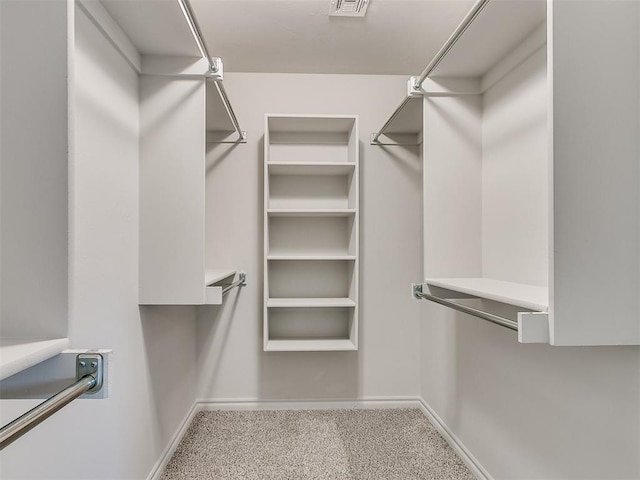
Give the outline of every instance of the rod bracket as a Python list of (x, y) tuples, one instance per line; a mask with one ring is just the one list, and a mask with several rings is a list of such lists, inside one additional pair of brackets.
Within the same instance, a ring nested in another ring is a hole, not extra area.
[(412, 293), (412, 297), (415, 299), (421, 299), (420, 294), (424, 293), (423, 287), (423, 283), (412, 283), (411, 285)]
[(218, 57), (212, 57), (210, 58), (212, 65), (209, 65), (208, 71), (205, 75), (207, 79), (210, 79), (214, 81), (223, 81), (224, 73), (224, 68), (222, 59)]
[(418, 77), (413, 76), (408, 79), (407, 85), (407, 97), (418, 97), (423, 96), (424, 92), (421, 87), (418, 83)]
[(239, 272), (238, 275), (238, 281), (242, 283), (239, 284), (239, 286), (245, 286), (247, 285), (246, 280), (246, 272)]
[(79, 380), (87, 375), (91, 375), (95, 380), (95, 384), (91, 389), (87, 390), (86, 394), (94, 394), (100, 391), (103, 385), (103, 380), (104, 360), (101, 354), (95, 353), (83, 353), (76, 356), (76, 380)]

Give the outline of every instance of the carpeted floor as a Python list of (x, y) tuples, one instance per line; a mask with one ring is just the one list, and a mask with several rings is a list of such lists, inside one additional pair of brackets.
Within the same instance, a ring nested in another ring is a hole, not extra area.
[(410, 480), (414, 479), (471, 480), (475, 478), (444, 440), (419, 410), (414, 409), (262, 411), (210, 411), (198, 413), (163, 474), (161, 480), (200, 479), (285, 480)]

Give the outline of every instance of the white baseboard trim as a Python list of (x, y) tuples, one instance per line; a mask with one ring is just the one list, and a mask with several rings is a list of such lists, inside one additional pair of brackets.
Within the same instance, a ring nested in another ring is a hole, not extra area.
[(182, 421), (173, 437), (165, 449), (147, 477), (147, 480), (158, 480), (161, 476), (171, 458), (175, 452), (179, 444), (186, 433), (188, 428), (196, 414), (201, 410), (197, 402), (196, 401)]
[(418, 402), (423, 413), (456, 453), (478, 480), (493, 480), (493, 478), (488, 472), (472, 454), (462, 442), (453, 433), (446, 424), (421, 397)]
[(359, 399), (318, 399), (310, 400), (306, 399), (284, 400), (261, 400), (253, 398), (247, 399), (200, 399), (196, 402), (202, 411), (227, 410), (318, 410), (341, 409), (365, 409), (412, 408), (421, 408), (419, 397), (370, 397)]

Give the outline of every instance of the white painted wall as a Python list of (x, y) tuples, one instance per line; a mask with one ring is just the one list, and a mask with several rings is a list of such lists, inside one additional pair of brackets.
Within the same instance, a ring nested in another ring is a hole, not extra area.
[[(2, 242), (0, 278), (2, 285), (1, 331), (3, 339), (14, 338), (48, 339), (66, 336), (67, 330), (67, 153), (67, 8), (63, 1), (33, 1), (3, 0), (0, 4), (1, 19), (0, 36), (1, 79), (0, 83), (1, 127), (0, 151), (2, 178), (0, 188)], [(42, 72), (47, 72), (47, 88), (43, 88)], [(42, 44), (47, 44), (47, 55), (42, 55)]]
[[(247, 270), (247, 286), (237, 293), (231, 293), (223, 306), (203, 308), (198, 324), (199, 398), (211, 400), (353, 399), (416, 396), (418, 392), (419, 362), (419, 304), (411, 299), (409, 285), (421, 275), (421, 165), (417, 148), (369, 146), (369, 134), (379, 129), (403, 97), (407, 77), (399, 76), (307, 75), (285, 74), (228, 74), (224, 82), (241, 125), (248, 133), (248, 144), (212, 146), (207, 156), (207, 262), (209, 267), (237, 267)], [(360, 116), (361, 233), (360, 306), (360, 339), (359, 352), (262, 352), (262, 194), (264, 113), (335, 114), (355, 114)]]
[[(193, 404), (195, 388), (195, 328), (193, 308), (167, 307), (138, 309), (138, 147), (139, 119), (137, 75), (82, 11), (76, 7), (73, 85), (74, 142), (70, 164), (70, 232), (69, 299), (70, 309), (69, 330), (73, 347), (99, 347), (113, 349), (112, 396), (105, 400), (77, 400), (2, 452), (0, 474), (3, 479), (141, 479), (147, 477)], [(30, 408), (35, 402), (2, 401), (0, 417), (3, 425)]]
[[(421, 396), (495, 480), (537, 479), (542, 480), (567, 479), (639, 479), (640, 473), (640, 347), (558, 347), (518, 344), (516, 333), (426, 301), (421, 303)], [(544, 59), (539, 51), (489, 90), (484, 99), (484, 151), (489, 153), (489, 169), (500, 167), (491, 162), (506, 161), (511, 138), (518, 138), (526, 156), (540, 150), (540, 141), (546, 134), (540, 110), (535, 108), (520, 108), (518, 112), (509, 111), (524, 102), (544, 102), (545, 90)], [(500, 186), (502, 193), (516, 187), (533, 198), (538, 192), (530, 190), (544, 181), (545, 169), (544, 165), (521, 178), (518, 184), (509, 186), (498, 178), (485, 175), (484, 185)], [(485, 246), (485, 275), (504, 275), (505, 266), (493, 248), (514, 251), (512, 246), (498, 243)], [(521, 278), (511, 280), (545, 284), (545, 271), (520, 265)], [(513, 129), (502, 144), (496, 143), (495, 128), (510, 121), (500, 114), (501, 110), (511, 118)], [(485, 202), (485, 221), (494, 222), (499, 213), (500, 203)], [(532, 247), (526, 260), (544, 264), (545, 249)], [(546, 234), (539, 210), (528, 213), (528, 218)], [(495, 241), (494, 232), (485, 231), (483, 239)], [(441, 256), (458, 252), (445, 246)], [(502, 205), (503, 212), (508, 215), (511, 205)], [(519, 235), (526, 233), (527, 226), (518, 227)], [(505, 237), (509, 241), (517, 241), (516, 234)], [(510, 267), (517, 267), (513, 256)]]

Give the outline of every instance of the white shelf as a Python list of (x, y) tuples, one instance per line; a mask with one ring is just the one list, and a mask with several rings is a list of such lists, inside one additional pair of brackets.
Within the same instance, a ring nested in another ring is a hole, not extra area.
[(544, 312), (548, 312), (548, 288), (516, 283), (483, 278), (439, 278), (435, 279), (426, 279), (425, 283), (429, 285), (499, 302), (521, 307), (535, 311)]
[(358, 349), (351, 340), (345, 339), (293, 339), (289, 340), (269, 340), (266, 342), (265, 351), (354, 351)]
[(356, 164), (352, 162), (270, 162), (267, 164), (269, 174), (276, 175), (324, 175), (331, 176), (351, 174), (354, 170)]
[(269, 298), (267, 301), (267, 308), (311, 308), (342, 307), (356, 307), (356, 302), (349, 298)]
[(278, 216), (309, 217), (345, 217), (355, 215), (356, 211), (355, 209), (289, 209), (268, 209), (267, 211), (268, 215), (273, 217)]
[(311, 261), (320, 260), (339, 260), (347, 261), (356, 259), (356, 255), (288, 255), (280, 254), (278, 255), (267, 255), (267, 260), (313, 260)]
[(0, 380), (8, 377), (57, 355), (69, 347), (70, 343), (68, 338), (57, 338), (59, 339), (44, 340), (3, 339), (0, 343)]
[(205, 285), (210, 286), (215, 284), (225, 279), (235, 275), (237, 272), (236, 270), (228, 269), (210, 269), (205, 271)]

